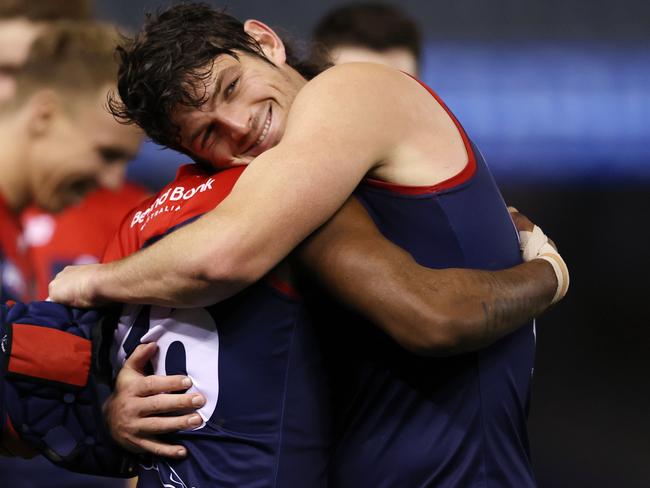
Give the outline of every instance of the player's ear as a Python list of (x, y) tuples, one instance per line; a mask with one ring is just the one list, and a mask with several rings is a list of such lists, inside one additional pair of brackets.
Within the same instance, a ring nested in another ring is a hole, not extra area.
[(262, 22), (254, 19), (249, 19), (244, 24), (244, 30), (258, 42), (267, 58), (277, 65), (285, 64), (286, 59), (286, 53), (284, 45), (279, 36), (268, 26)]
[(47, 134), (51, 129), (57, 118), (62, 112), (63, 109), (61, 97), (55, 92), (51, 90), (42, 90), (33, 94), (27, 102), (27, 123), (30, 136), (37, 138)]

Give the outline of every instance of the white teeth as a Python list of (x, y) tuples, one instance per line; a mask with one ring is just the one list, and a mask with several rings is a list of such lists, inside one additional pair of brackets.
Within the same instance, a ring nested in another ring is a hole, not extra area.
[(271, 113), (270, 110), (262, 132), (258, 139), (256, 140), (255, 145), (259, 145), (265, 138), (268, 133), (270, 127), (271, 119)]

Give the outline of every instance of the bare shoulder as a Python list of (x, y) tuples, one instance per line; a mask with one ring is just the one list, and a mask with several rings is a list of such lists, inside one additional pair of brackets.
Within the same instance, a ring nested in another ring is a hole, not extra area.
[(308, 83), (308, 85), (316, 86), (321, 85), (326, 86), (332, 84), (339, 86), (344, 85), (356, 86), (359, 84), (367, 89), (368, 82), (379, 83), (388, 83), (396, 81), (410, 80), (409, 76), (395, 69), (381, 64), (361, 62), (352, 62), (331, 67), (320, 74)]
[(333, 135), (343, 131), (355, 134), (362, 145), (365, 135), (374, 144), (381, 147), (378, 141), (389, 143), (389, 139), (402, 137), (401, 132), (409, 130), (409, 120), (411, 116), (409, 97), (406, 92), (413, 89), (415, 82), (405, 74), (391, 68), (371, 63), (350, 63), (330, 68), (307, 83), (296, 96), (291, 109), (287, 127), (287, 134), (298, 133), (317, 128)]
[(331, 102), (333, 98), (347, 104), (351, 101), (381, 100), (385, 102), (387, 98), (398, 97), (400, 90), (411, 89), (413, 81), (408, 75), (389, 67), (372, 63), (348, 63), (329, 68), (307, 83), (298, 95), (297, 102), (305, 101), (312, 103), (325, 99)]
[(367, 63), (350, 63), (331, 68), (305, 84), (294, 101), (295, 118), (290, 117), (287, 132), (291, 141), (294, 134), (303, 142), (316, 140), (316, 134), (325, 144), (327, 154), (332, 154), (332, 147), (341, 147), (354, 158), (361, 158), (369, 169), (368, 174), (374, 178), (403, 185), (434, 185), (457, 174), (468, 161), (467, 149), (456, 125), (444, 107), (416, 80), (406, 74), (389, 67)]

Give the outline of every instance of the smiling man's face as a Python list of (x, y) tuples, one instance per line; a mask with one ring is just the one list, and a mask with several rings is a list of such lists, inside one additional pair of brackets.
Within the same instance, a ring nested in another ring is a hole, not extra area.
[[(98, 187), (116, 190), (123, 184), (127, 163), (137, 154), (142, 138), (142, 132), (135, 127), (120, 124), (105, 110), (104, 105), (108, 91), (115, 88), (108, 85), (91, 93), (76, 93), (73, 100), (71, 95), (60, 95), (60, 107), (54, 108), (45, 127), (31, 142), (26, 174), (31, 192), (30, 199), (40, 207), (51, 212), (57, 212), (80, 201), (88, 192)], [(69, 109), (63, 109), (64, 103)]]
[[(250, 163), (254, 158), (277, 144), (283, 136), (290, 108), (305, 80), (286, 69), (286, 65), (275, 66), (257, 56), (238, 53), (239, 60), (229, 55), (220, 55), (214, 62), (211, 78), (206, 87), (205, 102), (199, 107), (180, 107), (173, 116), (173, 121), (180, 129), (180, 143), (189, 153), (219, 169)], [(200, 96), (203, 89), (202, 85), (198, 87)]]

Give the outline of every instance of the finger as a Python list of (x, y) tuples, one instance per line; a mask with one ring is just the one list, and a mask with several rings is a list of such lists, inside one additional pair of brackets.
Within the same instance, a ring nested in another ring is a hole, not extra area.
[(527, 217), (520, 213), (512, 213), (511, 217), (515, 226), (518, 231), (533, 231), (534, 225)]
[(183, 458), (187, 455), (187, 451), (185, 447), (181, 445), (174, 445), (166, 444), (158, 440), (146, 438), (144, 439), (138, 439), (137, 446), (144, 451), (151, 453), (157, 456), (179, 459)]
[(143, 435), (148, 436), (170, 433), (188, 429), (193, 429), (202, 425), (203, 421), (200, 415), (194, 413), (175, 417), (150, 417), (139, 420), (138, 425), (138, 432)]
[(134, 390), (137, 395), (144, 397), (146, 397), (163, 393), (182, 391), (183, 392), (192, 386), (192, 382), (190, 378), (182, 375), (167, 376), (159, 375), (150, 375), (148, 376), (139, 378), (138, 383), (134, 386)]
[(508, 206), (507, 208), (509, 213), (518, 213), (520, 212), (516, 208), (512, 206)]
[(141, 399), (140, 416), (148, 416), (169, 413), (180, 413), (185, 412), (199, 408), (205, 404), (205, 400), (203, 396), (197, 393), (190, 394), (160, 394), (151, 396)]
[(147, 363), (153, 358), (156, 353), (158, 348), (156, 343), (139, 344), (125, 363), (124, 367), (130, 368), (144, 374)]
[(56, 276), (48, 285), (48, 296), (46, 301), (54, 301), (53, 296), (56, 296), (55, 292), (56, 284)]

